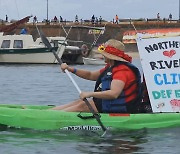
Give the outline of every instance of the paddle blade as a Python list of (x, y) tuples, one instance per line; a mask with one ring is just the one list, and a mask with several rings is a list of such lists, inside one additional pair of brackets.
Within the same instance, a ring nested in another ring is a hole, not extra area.
[(50, 49), (52, 49), (52, 47), (50, 43), (42, 31), (41, 30), (39, 31), (42, 42)]
[(62, 65), (62, 61), (59, 57), (54, 49), (51, 45), (49, 41), (42, 31), (40, 29), (39, 33), (42, 41), (45, 45), (46, 47), (47, 45), (47, 47), (51, 52), (52, 50), (52, 52), (60, 65), (61, 63)]

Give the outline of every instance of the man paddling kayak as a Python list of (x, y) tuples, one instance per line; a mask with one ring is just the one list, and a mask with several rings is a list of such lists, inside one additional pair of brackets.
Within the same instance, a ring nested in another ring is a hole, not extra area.
[(88, 107), (86, 105), (83, 100), (85, 98), (89, 98), (89, 102), (93, 108), (96, 112), (105, 113), (133, 113), (137, 112), (137, 108), (138, 104), (136, 103), (140, 102), (140, 95), (141, 89), (140, 91), (141, 77), (138, 68), (131, 64), (132, 58), (128, 54), (124, 53), (125, 48), (123, 43), (117, 40), (109, 39), (104, 45), (99, 46), (98, 50), (104, 57), (106, 63), (105, 67), (97, 71), (91, 71), (79, 69), (74, 68), (69, 66), (65, 63), (61, 64), (61, 68), (63, 71), (66, 69), (71, 72), (84, 79), (96, 81), (95, 89), (94, 92), (81, 92), (80, 99), (71, 103), (55, 107), (54, 110), (62, 110), (72, 112), (90, 112)]

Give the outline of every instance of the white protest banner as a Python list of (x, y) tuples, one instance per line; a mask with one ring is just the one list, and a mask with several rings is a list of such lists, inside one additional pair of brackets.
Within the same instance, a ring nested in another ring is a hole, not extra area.
[(137, 40), (137, 44), (141, 60), (141, 62), (146, 82), (151, 104), (154, 113), (155, 112), (180, 112), (180, 36), (175, 37), (157, 38), (143, 38), (143, 34), (136, 34), (138, 35)]

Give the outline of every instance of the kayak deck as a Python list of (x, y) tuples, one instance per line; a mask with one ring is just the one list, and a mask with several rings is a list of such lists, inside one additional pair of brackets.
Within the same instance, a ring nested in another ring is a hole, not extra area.
[[(84, 129), (87, 130), (100, 130), (101, 128), (97, 122), (95, 118), (87, 119), (82, 119), (77, 116), (80, 112), (68, 112), (53, 110), (49, 110), (53, 106), (33, 105), (10, 105), (2, 104), (0, 107), (0, 124), (9, 126), (10, 127), (23, 128), (27, 128), (39, 130), (57, 130), (61, 129), (70, 130)], [(107, 127), (111, 129), (126, 130), (133, 130), (145, 128), (155, 128), (180, 127), (180, 113), (156, 113), (122, 114), (108, 114), (102, 113), (104, 114), (100, 114), (102, 123)], [(92, 113), (81, 113), (81, 115), (86, 116), (92, 116)]]

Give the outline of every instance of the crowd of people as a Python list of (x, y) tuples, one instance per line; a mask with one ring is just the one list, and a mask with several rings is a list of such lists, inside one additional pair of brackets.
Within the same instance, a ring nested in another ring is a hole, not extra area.
[[(157, 19), (158, 21), (161, 20), (160, 13), (157, 13)], [(168, 17), (168, 20), (171, 21), (172, 19), (172, 14), (170, 13)], [(163, 18), (164, 21), (166, 18)]]
[[(82, 20), (84, 19), (78, 17), (78, 15), (75, 15), (74, 21), (71, 21), (80, 24), (86, 23), (97, 24), (102, 24), (102, 22), (107, 22), (106, 19), (103, 19), (102, 16), (97, 17), (93, 14), (91, 18), (90, 19), (86, 19)], [(60, 23), (65, 23), (69, 21), (67, 19), (63, 19), (63, 17), (61, 16), (59, 16), (59, 20), (57, 16), (53, 16), (55, 17), (51, 20), (51, 22)], [(173, 17), (171, 13), (169, 14), (168, 18), (163, 18), (163, 20), (160, 16), (160, 13), (157, 13), (156, 19), (158, 20), (156, 21), (165, 20), (172, 21), (173, 19)], [(114, 24), (118, 24), (122, 21), (121, 20), (123, 21), (123, 19), (120, 19), (118, 15), (116, 14), (113, 19), (109, 22), (112, 22)], [(149, 19), (147, 18), (143, 20), (149, 21)], [(36, 17), (36, 21), (37, 21), (37, 17), (35, 16)], [(133, 19), (129, 19), (130, 21)]]
[[(103, 21), (107, 21), (101, 17), (103, 16), (96, 17), (95, 15), (91, 15), (93, 16), (89, 19), (84, 19), (84, 20), (81, 18), (79, 19), (78, 15), (75, 15), (75, 17), (74, 21), (71, 21), (79, 24), (80, 22), (81, 24), (85, 22), (88, 22), (94, 24), (102, 24)], [(59, 19), (58, 16), (55, 15), (53, 19), (47, 21), (47, 19), (42, 21), (43, 22), (47, 22), (51, 23), (49, 22), (58, 23), (64, 23), (68, 22), (68, 20), (64, 18), (64, 20), (62, 16), (59, 16)], [(160, 13), (157, 13), (156, 20), (157, 18), (157, 21), (163, 20), (164, 22), (165, 20), (172, 21), (173, 19), (173, 17), (171, 13), (169, 15), (167, 18), (162, 18), (160, 17)], [(122, 21), (118, 18), (120, 17), (116, 14), (112, 20), (111, 22), (114, 24), (118, 24)], [(40, 22), (37, 17), (36, 14), (33, 18), (33, 23), (35, 23)], [(8, 15), (6, 15), (5, 18), (5, 22), (9, 22), (8, 17)], [(146, 18), (148, 19), (144, 19), (148, 21), (151, 19)], [(130, 19), (129, 19), (130, 21), (132, 20)]]

